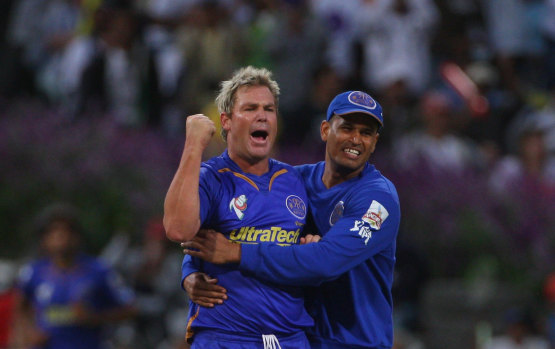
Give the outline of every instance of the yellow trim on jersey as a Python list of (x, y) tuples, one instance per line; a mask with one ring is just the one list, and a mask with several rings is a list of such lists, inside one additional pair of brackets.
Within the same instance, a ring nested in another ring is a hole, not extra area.
[(198, 306), (196, 313), (190, 318), (187, 324), (186, 329), (186, 334), (185, 338), (188, 343), (191, 343), (192, 339), (194, 335), (194, 331), (192, 329), (192, 322), (197, 318), (199, 314), (200, 306)]
[(269, 186), (268, 190), (271, 191), (271, 189), (273, 182), (279, 175), (284, 174), (288, 172), (287, 169), (282, 169), (274, 173), (270, 180), (269, 185)]
[(241, 174), (233, 171), (228, 168), (224, 168), (217, 171), (221, 173), (226, 172), (232, 172), (235, 176), (244, 180), (250, 184), (257, 190), (259, 191), (260, 190), (256, 184), (249, 178), (244, 175)]

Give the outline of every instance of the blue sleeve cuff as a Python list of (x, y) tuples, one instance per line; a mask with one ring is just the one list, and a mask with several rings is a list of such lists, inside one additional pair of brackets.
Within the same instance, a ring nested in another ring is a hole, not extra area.
[(195, 272), (199, 271), (197, 267), (194, 264), (190, 256), (186, 255), (188, 256), (185, 256), (182, 265), (182, 271), (181, 275), (182, 275), (181, 279), (180, 286), (184, 291), (183, 282), (186, 278), (186, 277)]

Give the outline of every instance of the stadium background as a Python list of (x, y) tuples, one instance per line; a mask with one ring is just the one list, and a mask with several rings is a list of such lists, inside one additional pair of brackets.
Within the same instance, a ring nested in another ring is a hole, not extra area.
[[(402, 225), (398, 240), (398, 262), (394, 290), (398, 348), (482, 348), (492, 336), (502, 335), (515, 319), (526, 320), (533, 334), (554, 341), (555, 293), (555, 88), (555, 1), (549, 0), (348, 0), (3, 0), (0, 5), (0, 268), (2, 296), (11, 293), (17, 267), (37, 253), (32, 219), (51, 202), (68, 201), (79, 207), (87, 230), (87, 250), (108, 260), (137, 292), (140, 316), (114, 330), (110, 340), (115, 348), (175, 348), (184, 333), (186, 300), (178, 287), (180, 250), (165, 240), (160, 227), (163, 199), (182, 150), (184, 116), (200, 112), (218, 118), (212, 101), (219, 82), (240, 66), (249, 64), (271, 68), (283, 91), (280, 104), (281, 126), (275, 158), (294, 164), (322, 160), (323, 146), (316, 131), (331, 97), (346, 89), (362, 89), (374, 96), (383, 106), (386, 127), (372, 161), (397, 185), (402, 205)], [(218, 155), (225, 146), (216, 136), (206, 156)], [(146, 279), (136, 277), (146, 267), (151, 271)]]

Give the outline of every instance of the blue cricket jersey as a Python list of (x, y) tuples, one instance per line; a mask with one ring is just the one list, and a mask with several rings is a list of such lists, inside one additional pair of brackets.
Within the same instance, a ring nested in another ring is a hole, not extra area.
[(53, 265), (50, 259), (41, 259), (24, 266), (20, 273), (18, 286), (26, 299), (30, 301), (35, 311), (36, 321), (39, 328), (49, 335), (48, 344), (39, 348), (46, 349), (94, 349), (105, 348), (102, 344), (101, 327), (92, 327), (80, 325), (76, 321), (73, 308), (76, 304), (80, 304), (94, 311), (99, 312), (130, 304), (133, 299), (133, 294), (130, 289), (124, 287), (117, 275), (106, 266), (95, 258), (81, 254), (77, 259), (75, 266), (68, 270), (61, 270)]
[[(199, 184), (200, 212), (202, 228), (209, 228), (224, 233), (228, 239), (247, 245), (253, 245), (274, 243), (285, 246), (298, 244), (302, 230), (306, 222), (307, 208), (307, 198), (302, 179), (297, 171), (292, 167), (273, 159), (269, 159), (269, 171), (260, 176), (245, 173), (229, 157), (226, 150), (221, 156), (215, 157), (203, 163), (201, 167)], [(219, 280), (219, 284), (228, 290), (228, 299), (221, 305), (210, 308), (201, 307), (194, 303), (190, 303), (187, 338), (191, 339), (195, 331), (208, 330), (260, 338), (260, 334), (289, 334), (302, 331), (306, 328), (313, 325), (313, 321), (305, 309), (303, 289), (299, 287), (281, 285), (244, 275), (238, 268), (238, 264), (216, 265), (185, 255), (182, 268), (182, 280), (193, 271), (201, 271)]]
[(315, 326), (307, 331), (313, 348), (391, 348), (393, 344), (392, 300), (391, 291), (395, 259), (396, 239), (400, 222), (400, 207), (397, 193), (393, 184), (371, 165), (367, 164), (359, 176), (327, 189), (322, 182), (325, 163), (321, 163), (296, 167), (303, 177), (308, 192), (310, 209), (316, 228), (324, 236), (318, 243), (282, 248), (274, 244), (258, 245), (243, 245), (240, 269), (263, 279), (290, 285), (320, 285), (306, 299), (308, 309), (315, 321)]

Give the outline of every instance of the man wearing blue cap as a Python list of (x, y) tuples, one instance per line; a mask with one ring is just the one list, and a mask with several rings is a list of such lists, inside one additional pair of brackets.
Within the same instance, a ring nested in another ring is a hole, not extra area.
[[(312, 348), (392, 348), (393, 342), (392, 302), (391, 290), (395, 260), (396, 238), (400, 221), (400, 210), (398, 196), (394, 185), (367, 161), (375, 149), (383, 123), (382, 107), (368, 94), (358, 91), (349, 91), (337, 95), (329, 106), (326, 120), (321, 123), (321, 138), (326, 142), (325, 161), (296, 167), (303, 177), (308, 193), (309, 205), (314, 227), (323, 236), (318, 243), (283, 247), (275, 244), (233, 244), (217, 232), (207, 232), (194, 240), (184, 244), (186, 254), (202, 258), (214, 263), (239, 263), (242, 271), (263, 279), (286, 285), (319, 286), (310, 290), (306, 297), (306, 306), (315, 321), (315, 326), (307, 331)], [(215, 300), (224, 294), (216, 292), (206, 296)], [(185, 266), (183, 277), (188, 276)]]

